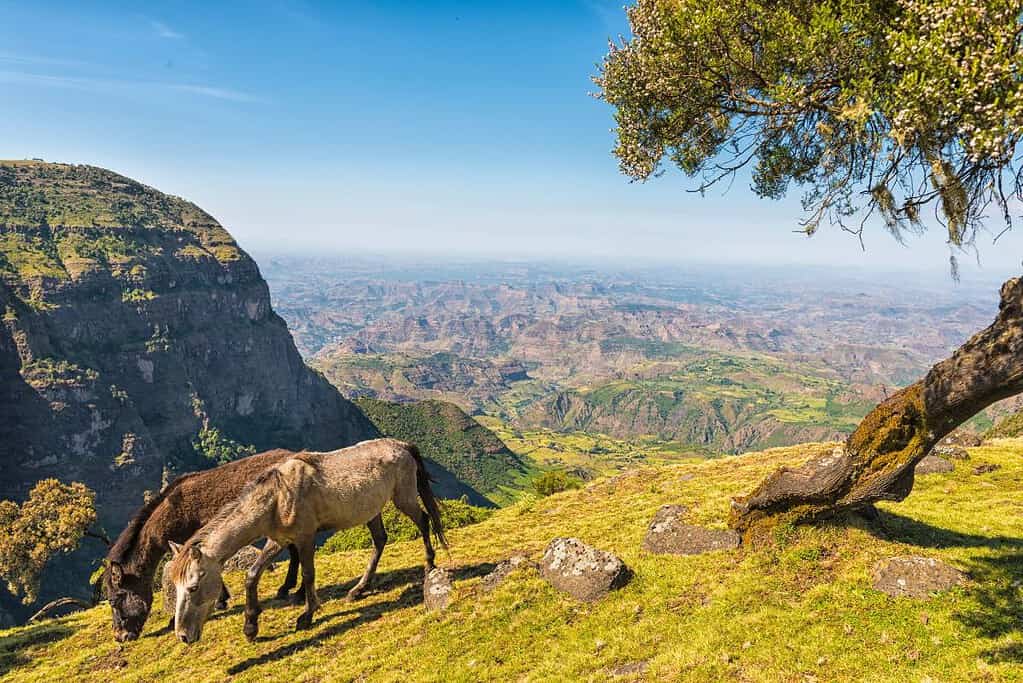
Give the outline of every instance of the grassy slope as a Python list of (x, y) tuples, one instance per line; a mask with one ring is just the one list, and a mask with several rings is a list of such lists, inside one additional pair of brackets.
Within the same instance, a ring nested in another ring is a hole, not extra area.
[[(800, 462), (820, 447), (790, 447), (753, 455), (637, 470), (573, 491), (503, 509), (483, 523), (451, 533), (452, 551), (440, 563), (459, 571), (452, 608), (441, 614), (427, 613), (420, 603), (421, 546), (414, 542), (395, 544), (384, 553), (380, 590), (355, 605), (339, 599), (366, 562), (365, 551), (321, 557), (317, 566), (324, 605), (311, 632), (291, 632), (300, 608), (274, 605), (262, 615), (262, 640), (249, 645), (242, 636), (239, 604), (211, 621), (199, 644), (188, 647), (157, 633), (163, 619), (154, 619), (141, 641), (119, 648), (110, 637), (109, 613), (105, 606), (56, 621), (0, 633), (0, 674), (11, 680), (106, 680), (115, 675), (131, 680), (221, 680), (232, 674), (239, 680), (605, 680), (613, 667), (645, 660), (649, 680), (880, 681), (1023, 680), (1023, 595), (1023, 440), (972, 449), (972, 459), (951, 474), (922, 477), (907, 502), (882, 506), (888, 540), (855, 526), (791, 531), (772, 549), (680, 557), (649, 556), (640, 550), (640, 542), (652, 513), (664, 503), (686, 503), (699, 523), (721, 526), (730, 496), (743, 492), (777, 465)], [(581, 604), (557, 593), (531, 571), (520, 571), (490, 595), (480, 593), (474, 575), (518, 549), (539, 553), (550, 538), (569, 534), (620, 554), (637, 573), (629, 585), (594, 604)], [(924, 602), (889, 598), (870, 589), (869, 568), (879, 558), (910, 553), (942, 558), (972, 573), (974, 582)], [(978, 476), (970, 470), (984, 461), (1003, 465), (995, 472)], [(283, 566), (264, 582), (264, 596), (282, 579)], [(242, 576), (231, 575), (228, 582), (238, 595)]]
[(504, 504), (516, 499), (515, 491), (526, 486), (535, 469), (514, 453), (489, 429), (471, 418), (458, 406), (444, 401), (430, 400), (402, 404), (367, 398), (359, 398), (354, 401), (383, 434), (413, 442), (418, 445), (423, 455), (440, 464), (459, 479), (497, 504)]

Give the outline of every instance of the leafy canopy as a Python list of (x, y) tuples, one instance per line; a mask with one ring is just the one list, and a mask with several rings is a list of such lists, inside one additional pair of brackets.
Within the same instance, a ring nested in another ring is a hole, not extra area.
[(623, 173), (641, 181), (659, 173), (665, 159), (699, 181), (700, 191), (751, 164), (754, 190), (761, 197), (779, 198), (794, 184), (804, 189), (802, 229), (809, 235), (828, 222), (861, 236), (869, 216), (878, 215), (900, 241), (905, 231), (921, 232), (930, 220), (925, 209), (946, 229), (953, 253), (971, 247), (987, 211), (996, 210), (1009, 228), (1011, 201), (1023, 199), (1016, 153), (1023, 127), (1023, 104), (1020, 5), (1006, 0), (781, 0), (641, 0), (628, 11), (633, 37), (611, 48), (596, 79), (601, 97), (616, 108), (617, 154)]
[(0, 574), (12, 594), (22, 595), (24, 604), (32, 603), (37, 597), (40, 576), (48, 560), (58, 552), (69, 552), (75, 549), (86, 531), (96, 519), (94, 492), (81, 483), (63, 484), (55, 479), (46, 479), (38, 482), (31, 491), (27, 500), (20, 505), (8, 500), (0, 501)]

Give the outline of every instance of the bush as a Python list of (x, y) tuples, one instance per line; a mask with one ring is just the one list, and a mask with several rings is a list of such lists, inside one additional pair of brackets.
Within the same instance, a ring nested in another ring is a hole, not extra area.
[[(441, 519), (446, 529), (458, 528), (482, 522), (492, 514), (493, 510), (470, 505), (465, 497), (461, 499), (440, 501)], [(372, 547), (372, 540), (368, 530), (364, 525), (350, 529), (338, 531), (321, 548), (322, 552), (331, 553)], [(389, 542), (409, 540), (420, 538), (419, 529), (390, 503), (383, 509), (383, 518)]]
[(541, 496), (545, 497), (563, 491), (579, 488), (582, 484), (580, 480), (565, 473), (560, 471), (548, 471), (532, 480), (532, 484), (534, 491)]

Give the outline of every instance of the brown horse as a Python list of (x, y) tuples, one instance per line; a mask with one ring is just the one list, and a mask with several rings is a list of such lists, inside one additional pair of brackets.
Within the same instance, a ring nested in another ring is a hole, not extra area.
[[(430, 521), (440, 543), (447, 548), (439, 512), (422, 459), (416, 446), (392, 439), (376, 439), (330, 453), (303, 452), (271, 468), (183, 546), (171, 544), (174, 557), (170, 570), (176, 591), (175, 632), (185, 644), (197, 641), (220, 591), (223, 563), (239, 549), (257, 539), (268, 538), (267, 546), (246, 575), (245, 635), (252, 640), (258, 632), (258, 584), (264, 565), (286, 544), (296, 545), (302, 567), (306, 609), (295, 624), (298, 629), (309, 628), (319, 603), (315, 588), (314, 554), (316, 532), (320, 529), (344, 529), (368, 523), (374, 543), (374, 552), (362, 578), (348, 594), (355, 599), (371, 581), (387, 539), (380, 513), (389, 500), (418, 526), (424, 541), (427, 572), (434, 567), (434, 551), (430, 541)], [(426, 513), (418, 506), (421, 499)]]
[[(243, 489), (269, 468), (293, 456), (295, 452), (279, 449), (250, 456), (212, 469), (184, 475), (178, 478), (143, 507), (133, 518), (111, 547), (106, 558), (105, 587), (112, 608), (114, 636), (120, 642), (137, 639), (150, 613), (153, 599), (153, 578), (159, 562), (168, 551), (170, 542), (184, 542), (197, 530), (212, 519), (224, 505), (236, 499)], [(292, 556), (287, 577), (277, 593), (282, 599), (295, 586), (298, 568), (295, 549), (291, 547)], [(218, 601), (225, 607), (228, 596), (225, 588), (221, 588)]]

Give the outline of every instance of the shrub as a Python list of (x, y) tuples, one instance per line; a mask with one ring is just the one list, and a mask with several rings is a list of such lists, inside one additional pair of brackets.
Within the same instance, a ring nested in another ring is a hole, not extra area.
[(534, 491), (541, 496), (545, 497), (553, 494), (571, 489), (575, 489), (580, 487), (582, 482), (578, 479), (560, 471), (548, 471), (533, 479), (532, 484)]

